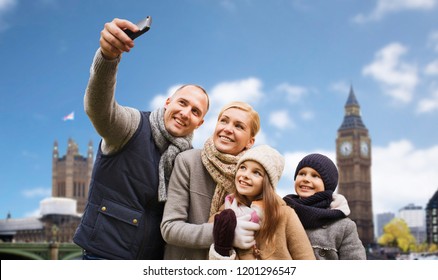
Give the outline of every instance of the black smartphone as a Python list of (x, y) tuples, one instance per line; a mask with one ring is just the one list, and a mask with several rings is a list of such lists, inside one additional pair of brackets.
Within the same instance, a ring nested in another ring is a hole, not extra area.
[(132, 32), (132, 31), (128, 29), (124, 30), (125, 33), (133, 40), (141, 35), (145, 33), (149, 30), (151, 25), (152, 19), (150, 16), (147, 16), (146, 18), (142, 20), (135, 24), (139, 27), (140, 30), (137, 32)]

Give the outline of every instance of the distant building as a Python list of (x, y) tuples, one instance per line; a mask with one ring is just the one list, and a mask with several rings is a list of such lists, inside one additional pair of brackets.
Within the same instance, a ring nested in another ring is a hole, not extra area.
[(80, 216), (76, 211), (76, 201), (68, 198), (57, 198), (51, 197), (45, 199), (40, 202), (40, 216), (18, 219), (13, 219), (9, 216), (4, 220), (0, 220), (0, 240), (4, 242), (65, 242), (72, 243), (72, 237), (80, 221)]
[(423, 243), (426, 239), (425, 212), (421, 206), (416, 206), (413, 204), (409, 204), (399, 210), (398, 216), (406, 222), (409, 228), (411, 233), (416, 239), (417, 243)]
[(80, 221), (81, 216), (84, 211), (88, 196), (88, 191), (93, 165), (93, 149), (91, 140), (89, 143), (86, 157), (80, 155), (78, 146), (74, 140), (69, 139), (66, 155), (60, 157), (58, 147), (58, 142), (55, 140), (52, 156), (52, 197), (46, 198), (40, 202), (40, 215), (37, 217), (33, 217), (18, 219), (13, 219), (10, 212), (5, 220), (0, 220), (0, 240), (4, 242), (72, 242), (72, 238), (77, 227)]
[(386, 213), (377, 214), (376, 221), (377, 219), (377, 226), (376, 224), (377, 232), (377, 238), (378, 238), (383, 235), (384, 231), (384, 226), (389, 223), (389, 222), (395, 218), (395, 214), (393, 213), (388, 212)]
[(79, 154), (79, 149), (77, 144), (74, 140), (70, 139), (68, 141), (67, 154), (61, 157), (59, 156), (58, 143), (57, 141), (54, 142), (52, 163), (52, 197), (63, 197), (75, 199), (77, 202), (77, 212), (83, 214), (87, 200), (88, 192), (93, 166), (93, 146), (92, 141), (89, 142), (88, 147), (87, 156), (85, 157)]
[(433, 243), (438, 244), (438, 189), (427, 204), (426, 209), (426, 235), (427, 243), (431, 244)]

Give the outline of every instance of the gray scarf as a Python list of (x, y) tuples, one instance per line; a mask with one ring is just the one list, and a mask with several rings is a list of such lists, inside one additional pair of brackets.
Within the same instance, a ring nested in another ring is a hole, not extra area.
[(149, 120), (150, 120), (153, 138), (155, 143), (159, 149), (161, 154), (159, 165), (159, 176), (158, 199), (161, 203), (167, 201), (167, 188), (170, 177), (172, 171), (175, 158), (179, 153), (192, 148), (192, 143), (193, 133), (190, 134), (184, 137), (173, 137), (166, 129), (164, 123), (164, 116), (165, 108), (163, 107), (151, 112)]

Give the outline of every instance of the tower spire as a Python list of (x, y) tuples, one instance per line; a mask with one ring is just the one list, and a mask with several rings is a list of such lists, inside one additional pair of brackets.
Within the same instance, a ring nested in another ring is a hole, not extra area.
[(344, 107), (345, 108), (345, 112), (344, 119), (339, 129), (340, 130), (352, 129), (357, 128), (366, 130), (366, 128), (362, 120), (361, 115), (359, 102), (358, 102), (353, 89), (353, 87), (351, 84), (349, 95), (347, 99), (346, 103)]

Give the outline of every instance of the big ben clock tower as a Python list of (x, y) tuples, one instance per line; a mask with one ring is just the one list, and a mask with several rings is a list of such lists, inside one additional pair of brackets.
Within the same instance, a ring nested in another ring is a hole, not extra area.
[(374, 233), (372, 203), (371, 184), (371, 140), (369, 136), (368, 131), (361, 119), (360, 107), (355, 95), (352, 86), (345, 107), (345, 113), (342, 125), (340, 127), (337, 134), (336, 145), (337, 150), (336, 155), (339, 172), (339, 181), (338, 192), (346, 197), (351, 211), (350, 218), (356, 223), (360, 239), (365, 246), (374, 243)]

